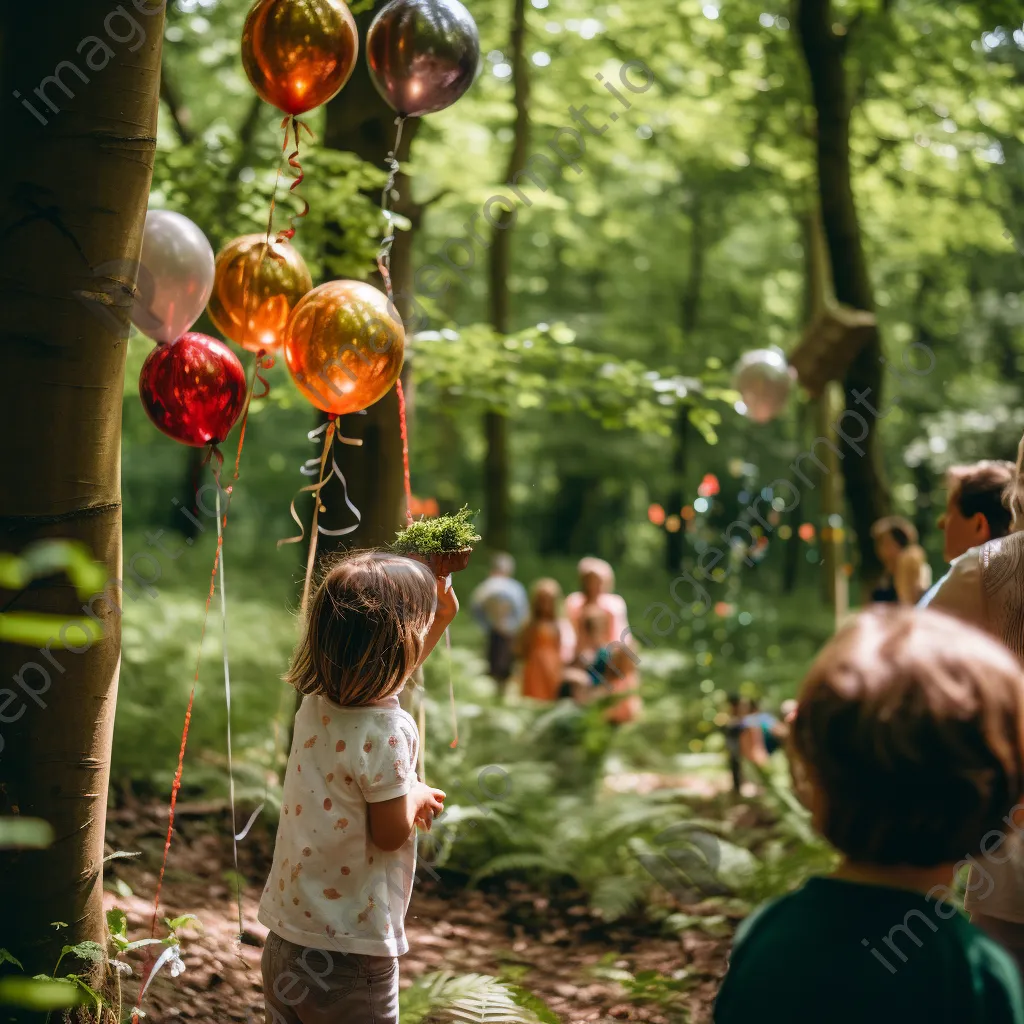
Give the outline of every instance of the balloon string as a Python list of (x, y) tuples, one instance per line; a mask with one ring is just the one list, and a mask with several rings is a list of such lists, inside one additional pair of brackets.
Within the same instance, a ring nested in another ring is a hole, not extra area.
[(216, 491), (215, 504), (217, 517), (218, 549), (221, 553), (219, 571), (220, 583), (219, 587), (222, 622), (222, 651), (227, 721), (226, 734), (229, 786), (229, 800), (231, 813), (236, 902), (238, 923), (238, 935), (240, 940), (244, 929), (242, 905), (241, 882), (238, 860), (238, 832), (236, 816), (235, 791), (233, 768), (231, 717), (231, 692), (229, 662), (227, 604), (226, 597), (226, 567), (223, 549), (223, 529), (219, 481)]
[(382, 191), (381, 202), (381, 212), (386, 222), (386, 232), (377, 255), (378, 270), (384, 283), (390, 309), (394, 299), (391, 275), (391, 253), (395, 237), (394, 215), (391, 209), (391, 200), (399, 198), (394, 186), (401, 166), (397, 158), (400, 147), (405, 120), (405, 116), (398, 116), (395, 121), (396, 131), (394, 144), (386, 159), (389, 175)]
[(398, 404), (400, 430), (402, 445), (403, 467), (407, 522), (411, 524), (413, 520), (411, 482), (407, 423), (406, 404), (402, 382), (399, 378), (396, 382), (396, 389)]
[(282, 126), (285, 130), (285, 146), (287, 146), (289, 126), (293, 132), (294, 144), (294, 150), (288, 156), (288, 165), (295, 172), (294, 179), (289, 187), (289, 191), (296, 194), (302, 201), (302, 209), (299, 213), (290, 215), (289, 220), (289, 227), (278, 232), (277, 241), (280, 242), (294, 238), (296, 231), (296, 220), (307, 217), (310, 207), (308, 202), (295, 192), (304, 180), (305, 175), (299, 157), (301, 132), (305, 131), (309, 136), (311, 141), (316, 139), (314, 133), (306, 123), (294, 117), (283, 119)]
[[(239, 474), (239, 465), (245, 438), (251, 403), (254, 399), (266, 398), (270, 390), (269, 383), (261, 374), (261, 369), (265, 370), (271, 368), (275, 362), (274, 357), (262, 349), (256, 355), (253, 376), (248, 386), (246, 398), (241, 419), (241, 425), (233, 476), (237, 481)], [(255, 386), (257, 378), (263, 386), (263, 390), (259, 394), (255, 394)]]
[(300, 608), (305, 613), (309, 600), (319, 535), (317, 527), (319, 512), (325, 510), (321, 498), (321, 491), (328, 478), (324, 475), (336, 428), (336, 420), (332, 419), (328, 424), (320, 466), (319, 481), (315, 489), (313, 514), (311, 524), (311, 531), (303, 590)]
[[(451, 641), (449, 629), (445, 628), (445, 636), (449, 675), (449, 691), (453, 736), (450, 746), (453, 749), (457, 748), (459, 740), (458, 733), (458, 723), (454, 684)], [(450, 574), (447, 580), (447, 587), (451, 588), (451, 579)]]
[[(155, 892), (151, 928), (151, 937), (155, 938), (160, 899), (173, 833), (176, 804), (181, 785), (181, 781), (196, 687), (199, 679), (201, 663), (202, 648), (208, 621), (210, 608), (216, 584), (223, 546), (223, 531), (226, 526), (227, 510), (223, 512), (223, 521), (220, 513), (219, 494), (221, 489), (220, 472), (223, 465), (223, 455), (215, 445), (211, 445), (204, 461), (204, 466), (216, 458), (216, 464), (212, 469), (218, 494), (218, 540), (211, 572), (210, 584), (205, 605), (193, 679), (183, 724), (177, 766), (172, 786), (169, 808), (169, 823)], [(152, 962), (151, 947), (147, 947), (146, 966), (143, 972), (143, 979), (149, 973)], [(144, 983), (140, 993), (139, 1006), (145, 989)], [(228, 509), (232, 491), (228, 487)]]

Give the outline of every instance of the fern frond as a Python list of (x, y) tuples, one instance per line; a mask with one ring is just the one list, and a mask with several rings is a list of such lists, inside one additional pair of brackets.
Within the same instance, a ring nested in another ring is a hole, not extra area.
[(481, 880), (498, 874), (531, 870), (538, 870), (554, 876), (573, 874), (571, 865), (561, 863), (544, 853), (525, 852), (504, 854), (491, 859), (472, 876), (467, 884), (469, 888), (475, 887)]
[(651, 888), (651, 879), (638, 876), (611, 876), (600, 879), (591, 895), (590, 905), (593, 910), (606, 920), (613, 921), (623, 916), (636, 907), (647, 895)]
[[(401, 1024), (557, 1024), (557, 1019), (542, 1001), (492, 977), (475, 974), (456, 976), (442, 972), (419, 979), (402, 997)], [(543, 1014), (537, 1012), (533, 1007), (544, 1010)]]

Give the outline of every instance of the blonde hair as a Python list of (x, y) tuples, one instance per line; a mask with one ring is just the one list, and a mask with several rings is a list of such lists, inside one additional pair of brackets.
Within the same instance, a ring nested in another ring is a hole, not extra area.
[(587, 556), (580, 560), (577, 567), (577, 571), (581, 582), (586, 575), (597, 575), (603, 582), (605, 591), (610, 591), (614, 589), (615, 581), (614, 571), (608, 561), (592, 556)]
[(436, 611), (437, 595), (436, 582), (428, 567), (412, 559), (381, 551), (370, 550), (345, 554), (329, 566), (310, 600), (303, 635), (296, 648), (285, 680), (303, 694), (321, 694), (343, 706), (362, 706), (376, 702), (398, 692), (421, 658), (426, 633)]

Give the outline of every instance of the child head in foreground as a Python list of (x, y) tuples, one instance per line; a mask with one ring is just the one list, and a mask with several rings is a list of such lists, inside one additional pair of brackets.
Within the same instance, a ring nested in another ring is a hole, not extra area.
[(947, 901), (956, 870), (1009, 827), (1006, 818), (1024, 792), (1024, 673), (1013, 655), (985, 634), (936, 612), (880, 607), (861, 613), (823, 649), (804, 680), (791, 730), (790, 752), (796, 789), (810, 810), (814, 826), (842, 855), (841, 865), (831, 877), (810, 879), (803, 887), (757, 911), (740, 928), (714, 1013), (717, 1024), (764, 1019), (764, 980), (771, 978), (777, 1020), (846, 1022), (1024, 1021), (1020, 980), (1012, 959)]
[[(329, 994), (333, 1013), (351, 1024), (397, 1022), (398, 957), (408, 951), (403, 924), (414, 880), (416, 825), (428, 829), (443, 807), (444, 793), (426, 787), (416, 774), (420, 738), (414, 720), (398, 705), (397, 693), (436, 643), (459, 607), (452, 590), (418, 561), (371, 550), (346, 555), (329, 568), (309, 601), (304, 630), (286, 678), (304, 696), (295, 718), (272, 869), (260, 903), (259, 920), (270, 929), (262, 961), (268, 1020), (304, 1021)], [(311, 950), (315, 951), (317, 986), (298, 984)]]

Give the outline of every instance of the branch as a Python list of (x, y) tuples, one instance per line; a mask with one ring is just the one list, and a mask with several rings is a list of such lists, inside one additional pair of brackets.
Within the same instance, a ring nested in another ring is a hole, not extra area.
[(167, 66), (165, 62), (161, 64), (160, 85), (160, 97), (167, 107), (171, 117), (180, 142), (184, 145), (189, 145), (195, 139), (188, 125), (190, 116), (187, 108), (183, 106), (179, 95), (169, 76)]

